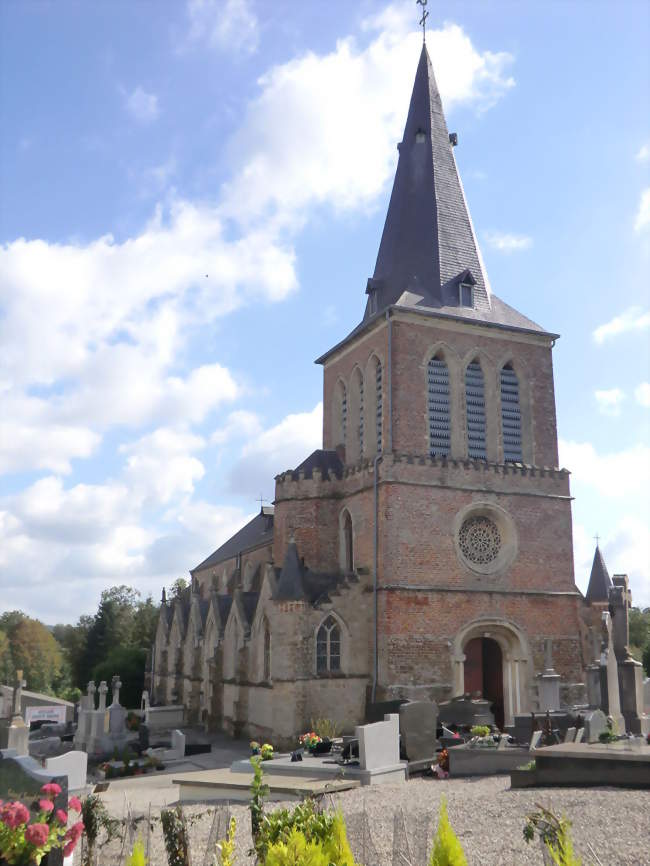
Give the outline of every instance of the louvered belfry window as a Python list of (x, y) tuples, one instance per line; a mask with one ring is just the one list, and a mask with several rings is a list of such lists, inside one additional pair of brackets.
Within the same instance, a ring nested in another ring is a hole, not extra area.
[(435, 357), (428, 362), (428, 406), (429, 428), (429, 447), (431, 456), (447, 456), (450, 452), (451, 437), (450, 424), (450, 400), (449, 373), (447, 365), (441, 358)]
[(380, 361), (377, 361), (376, 368), (376, 429), (377, 453), (382, 452), (382, 417), (383, 409), (382, 386), (382, 366)]
[(341, 391), (341, 423), (342, 443), (345, 444), (346, 440), (347, 416), (347, 390), (344, 384), (340, 383)]
[(466, 368), (465, 383), (468, 457), (478, 459), (487, 459), (486, 444), (486, 422), (483, 372), (479, 361), (473, 361)]
[(518, 379), (512, 365), (508, 363), (501, 370), (500, 382), (501, 386), (501, 406), (504, 462), (522, 462), (522, 446), (521, 417)]

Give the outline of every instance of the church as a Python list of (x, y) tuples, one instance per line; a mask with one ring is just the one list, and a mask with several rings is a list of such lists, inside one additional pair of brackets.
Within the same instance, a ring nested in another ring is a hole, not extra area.
[(559, 467), (552, 356), (557, 337), (501, 300), (491, 290), (454, 157), (455, 135), (449, 134), (427, 47), (422, 46), (388, 209), (373, 276), (365, 288), (365, 310), (358, 326), (317, 360), (323, 366), (323, 447), (275, 478), (275, 501), (191, 571), (191, 586), (172, 602), (163, 597), (152, 662), (153, 700), (159, 704), (184, 704), (188, 721), (278, 745), (289, 744), (317, 718), (334, 719), (346, 732), (364, 720), (368, 703), (399, 698), (444, 700), (476, 691), (491, 701), (498, 725), (538, 708), (538, 676), (544, 668), (545, 642), (551, 649), (564, 704), (585, 701), (585, 668), (589, 661), (588, 625), (600, 618), (611, 582), (598, 549), (586, 598), (575, 586), (569, 472)]

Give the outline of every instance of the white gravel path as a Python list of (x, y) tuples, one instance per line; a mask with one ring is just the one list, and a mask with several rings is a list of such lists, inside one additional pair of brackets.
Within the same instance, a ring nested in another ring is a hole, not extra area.
[[(525, 844), (522, 833), (525, 816), (540, 803), (566, 815), (573, 823), (573, 835), (576, 851), (583, 859), (584, 866), (633, 866), (650, 866), (650, 792), (609, 788), (509, 790), (509, 775), (488, 778), (439, 781), (427, 778), (416, 779), (402, 785), (380, 785), (341, 793), (330, 798), (334, 807), (340, 807), (352, 826), (365, 810), (379, 859), (363, 866), (392, 866), (393, 822), (395, 811), (402, 808), (409, 824), (430, 822), (429, 838), (434, 831), (441, 795), (447, 796), (450, 820), (462, 843), (470, 866), (524, 866), (543, 863), (539, 843)], [(128, 798), (136, 815), (146, 813), (150, 798), (155, 804), (151, 814), (158, 815), (162, 802), (171, 803), (177, 795), (176, 786), (151, 790), (138, 779), (139, 785), (121, 784), (105, 802), (114, 815), (122, 816), (124, 793)], [(249, 813), (246, 805), (232, 805), (231, 810), (238, 822), (238, 866), (250, 866), (254, 861), (245, 854), (251, 846)], [(191, 825), (193, 866), (201, 866), (211, 824), (211, 815), (205, 815)], [(151, 866), (167, 866), (159, 825), (152, 836)], [(104, 851), (100, 866), (118, 866), (118, 849), (113, 845)], [(198, 804), (185, 807), (188, 816), (204, 813), (215, 804)], [(589, 843), (597, 854), (598, 860), (591, 853)], [(269, 804), (269, 810), (282, 804)]]

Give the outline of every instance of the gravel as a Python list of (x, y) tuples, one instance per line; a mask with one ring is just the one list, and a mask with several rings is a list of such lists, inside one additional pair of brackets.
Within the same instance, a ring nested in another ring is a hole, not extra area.
[[(536, 789), (510, 790), (509, 775), (488, 778), (437, 780), (422, 777), (400, 785), (379, 785), (340, 793), (329, 798), (325, 805), (342, 809), (348, 823), (351, 841), (359, 846), (366, 821), (376, 858), (367, 846), (364, 866), (393, 866), (394, 813), (402, 810), (406, 820), (411, 848), (423, 847), (433, 836), (441, 797), (446, 795), (450, 820), (463, 845), (470, 866), (522, 866), (543, 863), (539, 842), (525, 844), (522, 833), (526, 814), (542, 803), (573, 822), (572, 832), (576, 853), (583, 858), (583, 866), (650, 866), (650, 791), (601, 788), (583, 789)], [(185, 810), (191, 824), (193, 866), (201, 866), (212, 822), (213, 804), (188, 805)], [(246, 854), (251, 845), (249, 812), (245, 805), (237, 804), (230, 808), (237, 820), (237, 866), (248, 866), (255, 861)], [(160, 827), (158, 823), (151, 837), (150, 866), (167, 866)], [(130, 791), (124, 788), (135, 814), (146, 812), (146, 788)], [(118, 866), (120, 848), (114, 844), (102, 850), (101, 866)], [(412, 862), (414, 866), (425, 866), (424, 854), (420, 851)], [(121, 818), (122, 812), (114, 800), (108, 807)], [(152, 808), (152, 815), (159, 815), (159, 808)], [(269, 804), (269, 810), (284, 804)], [(362, 859), (357, 846), (356, 857)]]

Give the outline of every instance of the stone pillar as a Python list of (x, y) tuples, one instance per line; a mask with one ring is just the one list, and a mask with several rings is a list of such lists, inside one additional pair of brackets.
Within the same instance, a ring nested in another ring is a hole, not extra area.
[(614, 653), (618, 662), (624, 661), (629, 655), (629, 608), (631, 600), (628, 579), (627, 575), (613, 575), (613, 586), (609, 592), (609, 610), (612, 620), (612, 629)]
[(600, 708), (602, 701), (600, 685), (600, 649), (601, 641), (597, 633), (596, 629), (592, 627), (589, 631), (592, 645), (592, 662), (587, 666), (586, 671), (588, 703), (591, 708)]
[(560, 708), (560, 675), (556, 673), (553, 667), (552, 650), (552, 640), (546, 638), (545, 643), (545, 668), (542, 674), (538, 676), (539, 706), (540, 711), (557, 710)]
[(615, 726), (619, 733), (624, 733), (625, 723), (621, 713), (618, 677), (618, 666), (614, 649), (611, 616), (606, 610), (602, 615), (602, 645), (600, 674), (601, 708), (605, 714), (611, 717)]

